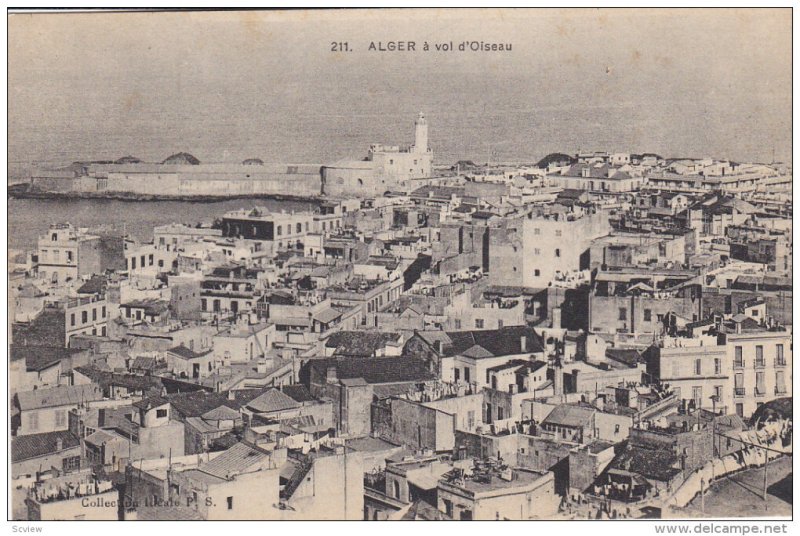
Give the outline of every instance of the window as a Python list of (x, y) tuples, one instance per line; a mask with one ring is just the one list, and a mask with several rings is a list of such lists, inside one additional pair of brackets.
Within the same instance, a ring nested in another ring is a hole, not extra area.
[(560, 257), (560, 250), (561, 249), (557, 248), (555, 250), (555, 255), (556, 257)]
[(73, 312), (70, 317), (70, 322), (71, 326), (75, 326), (76, 320), (75, 315)]
[(66, 426), (67, 422), (67, 416), (65, 410), (56, 410), (55, 413), (55, 427), (62, 427)]
[(28, 426), (29, 430), (34, 431), (38, 430), (39, 419), (38, 418), (38, 413), (34, 412), (28, 414)]
[(282, 236), (282, 226), (280, 225), (278, 226), (277, 227), (277, 236)]
[(166, 409), (157, 409), (156, 412), (156, 417), (159, 418), (166, 418), (168, 413)]
[(454, 371), (454, 378), (456, 382), (460, 381), (460, 370), (459, 368), (455, 368)]
[(101, 316), (104, 320), (106, 317), (107, 313), (106, 306), (102, 306), (101, 311)]
[(721, 373), (721, 359), (715, 357), (714, 362), (714, 371), (715, 375), (720, 375)]
[(756, 396), (763, 396), (766, 394), (765, 381), (765, 374), (762, 370), (762, 372), (756, 372), (756, 383), (755, 392)]
[(232, 510), (233, 508), (233, 498), (234, 497), (230, 496), (226, 498), (227, 504), (227, 508), (228, 510)]
[(502, 329), (503, 327), (503, 321), (504, 320), (500, 319), (498, 321), (498, 329)]
[(535, 228), (534, 231), (534, 235), (538, 235), (537, 236), (541, 234), (541, 229), (539, 228)]
[(784, 350), (784, 344), (776, 344), (776, 358), (775, 362), (776, 366), (783, 366), (787, 363), (785, 361)]
[(302, 223), (297, 222), (299, 223), (296, 224), (296, 233), (301, 233), (302, 231)]
[(555, 232), (555, 236), (557, 237), (561, 237), (562, 235), (562, 231), (560, 230), (556, 230)]
[(786, 394), (785, 378), (783, 369), (776, 371), (776, 379), (775, 394)]
[(454, 321), (454, 325), (456, 330), (460, 330), (461, 328), (461, 320), (459, 319), (455, 319)]
[(81, 319), (82, 323), (87, 323), (88, 321), (88, 311), (85, 311), (85, 310), (81, 312)]
[(499, 406), (497, 408), (497, 419), (499, 420), (503, 420), (504, 418), (504, 408)]
[(136, 268), (136, 257), (132, 257), (131, 260), (131, 270), (135, 270)]
[(149, 254), (148, 261), (148, 265), (151, 266), (154, 264), (154, 256), (153, 254)]
[(652, 319), (652, 311), (649, 309), (644, 309), (643, 314), (643, 318), (645, 322), (650, 322)]
[(452, 518), (453, 516), (453, 505), (452, 501), (444, 499), (443, 502), (445, 506), (445, 512), (448, 517)]
[(73, 457), (64, 458), (62, 461), (62, 467), (64, 472), (69, 472), (75, 470), (80, 469), (80, 460), (81, 460), (80, 456), (71, 456)]
[(623, 321), (627, 320), (627, 309), (625, 308), (619, 308), (619, 310), (618, 319)]
[(94, 308), (92, 310), (92, 321), (96, 321), (97, 319), (97, 310), (98, 309)]
[(540, 270), (538, 269), (534, 269), (534, 275), (535, 277), (539, 277), (540, 275)]
[(734, 368), (743, 368), (744, 364), (743, 359), (743, 350), (741, 346), (736, 346), (734, 349)]
[(536, 255), (540, 255), (541, 254), (541, 250), (539, 248), (535, 248), (534, 250), (534, 254)]
[(757, 345), (756, 348), (755, 366), (758, 367), (764, 367), (765, 365), (764, 359), (763, 346), (761, 345)]
[(740, 373), (734, 375), (734, 396), (738, 397), (742, 397), (745, 393), (744, 384), (744, 375)]
[(620, 431), (620, 426), (619, 424), (615, 424), (615, 428), (614, 433), (616, 435), (618, 435)]
[(714, 387), (714, 395), (716, 398), (716, 402), (718, 402), (722, 400), (722, 391), (723, 387), (720, 385), (718, 385)]
[(695, 371), (695, 375), (699, 375), (698, 376), (702, 374), (702, 360), (700, 359), (696, 359), (695, 362), (695, 368), (694, 366)]
[(702, 407), (702, 386), (694, 386), (692, 389), (692, 397), (696, 408)]
[(465, 382), (469, 383), (470, 381), (470, 369), (466, 367), (464, 369), (464, 378)]
[(475, 327), (478, 329), (483, 329), (484, 325), (484, 320), (482, 319), (475, 319)]

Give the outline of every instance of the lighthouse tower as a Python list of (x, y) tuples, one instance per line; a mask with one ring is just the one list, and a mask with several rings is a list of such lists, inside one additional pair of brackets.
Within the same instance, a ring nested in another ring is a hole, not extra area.
[(428, 153), (428, 125), (423, 112), (420, 112), (417, 119), (415, 121), (415, 136), (414, 153)]

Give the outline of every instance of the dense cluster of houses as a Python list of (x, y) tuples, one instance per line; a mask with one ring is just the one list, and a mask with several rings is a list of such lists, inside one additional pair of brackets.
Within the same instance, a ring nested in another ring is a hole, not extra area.
[(453, 171), (422, 179), (414, 189), (366, 199), (327, 199), (306, 212), (254, 208), (213, 215), (214, 223), (155, 227), (152, 241), (103, 236), (60, 222), (39, 238), (36, 250), (11, 268), (11, 367), (13, 512), (16, 519), (524, 519), (586, 516), (641, 517), (663, 509), (708, 463), (758, 446), (767, 419), (779, 423), (776, 448), (791, 450), (791, 426), (779, 409), (792, 394), (792, 243), (790, 170), (775, 166), (623, 154), (551, 155), (535, 166), (478, 166), (460, 163)]

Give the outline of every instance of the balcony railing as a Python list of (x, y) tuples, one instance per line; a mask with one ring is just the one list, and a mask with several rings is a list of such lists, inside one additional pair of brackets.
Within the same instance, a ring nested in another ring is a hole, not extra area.
[(762, 359), (756, 359), (754, 362), (754, 368), (765, 368), (765, 361), (762, 357)]
[(787, 365), (786, 360), (785, 358), (776, 358), (774, 364), (775, 367), (784, 367)]
[(740, 369), (744, 368), (744, 360), (742, 360), (736, 361), (735, 359), (733, 367), (736, 369)]
[(745, 388), (734, 388), (734, 397), (744, 397), (745, 395)]

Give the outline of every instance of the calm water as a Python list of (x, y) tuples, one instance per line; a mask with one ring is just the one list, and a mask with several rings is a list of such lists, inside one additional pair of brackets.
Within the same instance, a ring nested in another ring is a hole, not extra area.
[(8, 199), (8, 232), (9, 248), (20, 249), (34, 249), (37, 238), (47, 230), (50, 224), (66, 222), (95, 231), (117, 234), (127, 233), (142, 240), (152, 239), (153, 227), (174, 222), (192, 224), (212, 220), (231, 210), (260, 206), (275, 210), (302, 210), (310, 207), (310, 203), (258, 199), (229, 200), (210, 203), (198, 203), (171, 201), (141, 202), (125, 202), (113, 200), (64, 200)]

